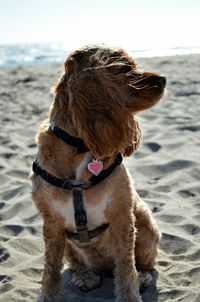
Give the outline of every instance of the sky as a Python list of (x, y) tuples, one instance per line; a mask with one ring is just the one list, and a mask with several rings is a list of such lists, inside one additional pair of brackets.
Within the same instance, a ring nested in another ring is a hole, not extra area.
[(138, 49), (152, 48), (191, 47), (200, 46), (200, 0), (121, 0), (45, 0), (0, 0), (0, 44), (15, 43), (36, 43), (40, 42), (45, 43), (49, 42), (58, 43), (58, 42), (65, 43), (71, 46), (79, 46), (90, 43), (104, 43), (115, 46), (120, 46)]

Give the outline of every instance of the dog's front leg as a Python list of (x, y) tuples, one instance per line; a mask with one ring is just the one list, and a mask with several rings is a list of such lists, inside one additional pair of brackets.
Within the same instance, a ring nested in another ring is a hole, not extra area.
[(64, 251), (65, 239), (64, 234), (61, 230), (57, 230), (54, 223), (44, 223), (43, 232), (44, 239), (45, 245), (45, 263), (42, 281), (42, 287), (40, 296), (37, 302), (60, 302), (63, 298), (63, 294), (61, 280), (61, 271), (63, 263), (62, 262)]
[(130, 212), (129, 217), (122, 217), (122, 219), (118, 219), (112, 227), (113, 236), (116, 240), (116, 246), (117, 248), (115, 274), (115, 284), (116, 302), (142, 302), (139, 292), (139, 286), (138, 275), (135, 264), (135, 258), (134, 253), (135, 241), (136, 233), (135, 235), (134, 221), (135, 219)]

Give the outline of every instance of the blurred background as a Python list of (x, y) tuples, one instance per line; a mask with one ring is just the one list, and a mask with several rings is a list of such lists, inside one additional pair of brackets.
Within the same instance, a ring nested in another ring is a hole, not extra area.
[(28, 0), (0, 0), (0, 66), (45, 63), (58, 63), (62, 62), (68, 52), (85, 44), (104, 43), (110, 46), (120, 46), (133, 53), (134, 57), (145, 57), (181, 54), (200, 53), (200, 0), (136, 0), (103, 0), (99, 1), (91, 0)]

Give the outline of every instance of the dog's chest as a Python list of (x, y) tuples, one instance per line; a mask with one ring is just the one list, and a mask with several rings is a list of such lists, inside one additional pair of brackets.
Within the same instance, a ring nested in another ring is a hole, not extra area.
[[(93, 203), (92, 202), (87, 200), (87, 198), (83, 193), (83, 198), (84, 208), (86, 212), (88, 224), (88, 229), (92, 229), (97, 227), (107, 222), (105, 215), (105, 210), (109, 205), (111, 201), (111, 197), (109, 195), (105, 195), (102, 199), (97, 202)], [(65, 220), (65, 226), (68, 227), (72, 227), (76, 231), (76, 227), (74, 215), (74, 207), (72, 197), (71, 195), (66, 202), (57, 200), (53, 201), (52, 204), (53, 209), (62, 216)]]
[[(88, 191), (83, 191), (82, 199), (83, 199), (84, 208), (86, 212), (87, 218), (87, 225), (89, 230), (95, 229), (97, 227), (107, 222), (105, 215), (105, 210), (109, 205), (112, 199), (111, 196), (113, 195), (108, 191), (104, 193), (99, 189), (95, 189), (92, 194), (87, 192)], [(54, 210), (60, 214), (65, 220), (65, 227), (72, 227), (74, 231), (76, 231), (76, 227), (74, 215), (74, 209), (72, 193), (70, 193), (65, 201), (57, 200), (53, 201), (52, 205)], [(87, 165), (92, 159), (90, 154), (85, 154), (81, 162), (77, 165), (76, 170), (76, 176), (75, 178), (77, 183), (81, 183), (83, 181), (83, 177), (84, 173), (87, 169)]]

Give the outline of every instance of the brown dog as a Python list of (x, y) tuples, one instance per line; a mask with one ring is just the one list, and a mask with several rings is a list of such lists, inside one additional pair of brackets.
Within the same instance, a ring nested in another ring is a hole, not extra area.
[(121, 161), (123, 156), (130, 156), (138, 146), (140, 139), (140, 130), (135, 118), (137, 112), (151, 107), (163, 97), (167, 79), (154, 73), (145, 72), (138, 69), (134, 60), (121, 49), (114, 50), (106, 47), (89, 46), (73, 52), (65, 61), (65, 71), (55, 88), (55, 99), (50, 111), (49, 117), (37, 135), (38, 152), (37, 159), (34, 163), (32, 179), (33, 185), (32, 197), (43, 218), (44, 224), (43, 232), (45, 245), (45, 264), (39, 301), (47, 302), (52, 301), (62, 301), (61, 271), (64, 255), (73, 270), (72, 282), (85, 291), (93, 289), (100, 284), (100, 276), (98, 272), (111, 270), (115, 272), (116, 302), (137, 302), (142, 301), (139, 292), (140, 282), (148, 283), (149, 275), (138, 277), (138, 271), (150, 270), (154, 268), (160, 236), (159, 231), (148, 207), (139, 197), (135, 191), (131, 177)]

